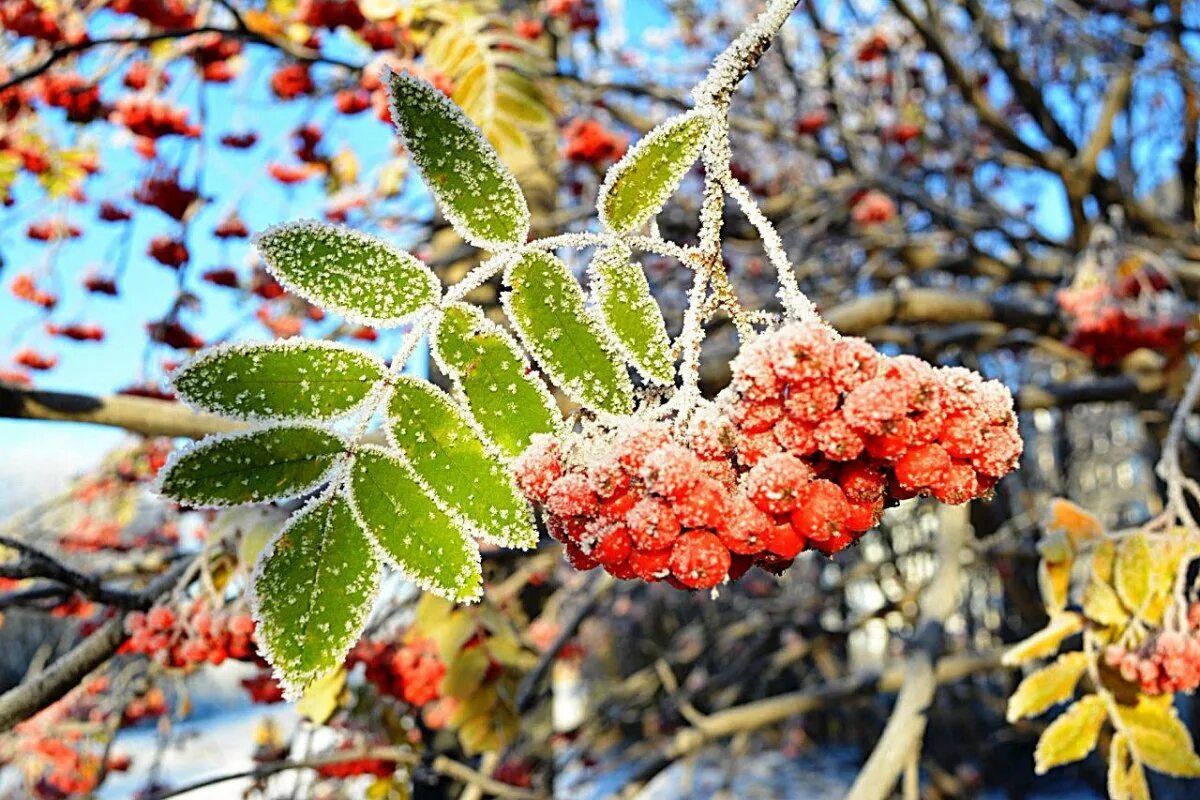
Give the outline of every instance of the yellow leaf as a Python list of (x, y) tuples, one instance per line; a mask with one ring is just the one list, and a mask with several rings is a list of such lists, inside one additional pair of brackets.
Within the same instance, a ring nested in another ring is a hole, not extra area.
[(281, 23), (276, 17), (266, 12), (250, 9), (243, 12), (242, 18), (247, 27), (251, 32), (268, 37), (279, 36), (283, 30)]
[(457, 656), (462, 647), (477, 631), (476, 619), (469, 611), (456, 611), (445, 616), (442, 620), (423, 622), (420, 627), (421, 633), (436, 642), (440, 659), (445, 663), (451, 663)]
[(1066, 534), (1061, 532), (1047, 533), (1035, 546), (1043, 560), (1056, 564), (1068, 563), (1074, 558), (1074, 551)]
[(1104, 702), (1099, 696), (1092, 694), (1084, 697), (1072, 705), (1046, 728), (1039, 740), (1035, 752), (1035, 772), (1039, 775), (1044, 774), (1051, 768), (1083, 759), (1094, 749), (1102, 726), (1107, 716)]
[(1005, 653), (1002, 660), (1005, 665), (1012, 666), (1019, 665), (1036, 658), (1046, 657), (1056, 652), (1063, 642), (1072, 635), (1081, 631), (1084, 625), (1083, 617), (1071, 610), (1053, 616), (1044, 628), (1010, 647)]
[(460, 699), (468, 696), (478, 689), (488, 669), (490, 660), (480, 646), (458, 653), (449, 663), (440, 687), (443, 695)]
[(1112, 541), (1104, 540), (1096, 545), (1091, 558), (1091, 566), (1092, 574), (1104, 581), (1110, 583), (1112, 582), (1116, 552), (1115, 546)]
[(460, 701), (450, 716), (450, 727), (459, 728), (469, 720), (487, 713), (497, 705), (499, 699), (498, 692), (490, 686), (472, 694), (465, 699)]
[(1083, 611), (1086, 617), (1102, 625), (1124, 625), (1128, 619), (1128, 615), (1115, 590), (1107, 583), (1093, 576), (1089, 580), (1084, 590), (1083, 599)]
[(397, 195), (403, 187), (408, 171), (408, 159), (391, 159), (381, 166), (376, 177), (375, 185), (377, 194), (384, 199)]
[(1113, 735), (1110, 745), (1108, 756), (1107, 787), (1110, 800), (1127, 800), (1129, 795), (1128, 788), (1128, 760), (1129, 756), (1128, 739), (1124, 733), (1118, 732)]
[(296, 706), (296, 710), (315, 724), (323, 726), (339, 707), (339, 700), (347, 679), (347, 672), (340, 667), (311, 683)]
[(1150, 596), (1152, 559), (1145, 535), (1139, 532), (1126, 538), (1118, 548), (1115, 569), (1115, 587), (1120, 598), (1131, 611), (1138, 611)]
[(1103, 525), (1096, 516), (1071, 501), (1061, 498), (1055, 498), (1049, 503), (1043, 523), (1043, 528), (1047, 533), (1062, 532), (1068, 536), (1072, 545), (1077, 548), (1085, 540), (1096, 537), (1103, 533)]
[(1067, 605), (1070, 581), (1071, 565), (1070, 561), (1054, 563), (1042, 559), (1039, 563), (1038, 574), (1038, 581), (1045, 607), (1048, 613), (1052, 616), (1063, 611)]
[(1141, 764), (1136, 762), (1132, 764), (1126, 778), (1126, 788), (1127, 792), (1126, 796), (1131, 800), (1151, 800), (1150, 792), (1144, 770)]
[(1118, 712), (1130, 739), (1130, 749), (1136, 759), (1156, 771), (1179, 777), (1200, 777), (1200, 758), (1194, 751), (1191, 737), (1187, 729), (1179, 719), (1176, 711), (1170, 703), (1171, 695), (1163, 695), (1163, 699), (1146, 697), (1142, 695), (1136, 706), (1118, 706)]
[(1022, 718), (1039, 715), (1054, 705), (1064, 702), (1072, 697), (1079, 680), (1087, 668), (1089, 659), (1085, 653), (1077, 651), (1064, 654), (1049, 665), (1027, 675), (1008, 700), (1007, 718), (1010, 723)]
[(285, 37), (294, 44), (303, 45), (311, 39), (312, 35), (312, 29), (308, 25), (298, 22), (291, 22), (285, 26), (283, 32)]
[(375, 21), (394, 19), (401, 10), (402, 4), (399, 0), (359, 0), (360, 11), (367, 19)]

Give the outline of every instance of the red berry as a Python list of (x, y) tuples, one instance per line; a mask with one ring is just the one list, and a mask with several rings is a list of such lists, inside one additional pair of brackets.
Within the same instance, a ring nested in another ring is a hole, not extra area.
[(661, 500), (648, 497), (637, 503), (629, 512), (627, 520), (634, 546), (640, 550), (658, 550), (669, 548), (680, 532), (680, 521), (669, 505)]
[(811, 482), (801, 489), (797, 497), (794, 511), (791, 516), (791, 521), (797, 533), (814, 542), (822, 542), (840, 533), (844, 528), (851, 512), (850, 505), (840, 487), (828, 480), (819, 479)]
[(731, 563), (730, 553), (717, 536), (710, 532), (701, 530), (692, 530), (679, 537), (670, 551), (669, 566), (671, 574), (686, 586), (695, 589), (713, 588), (727, 577)]
[(899, 483), (906, 488), (918, 491), (932, 487), (943, 482), (946, 478), (951, 466), (950, 456), (940, 445), (933, 443), (910, 448), (895, 466), (895, 474)]

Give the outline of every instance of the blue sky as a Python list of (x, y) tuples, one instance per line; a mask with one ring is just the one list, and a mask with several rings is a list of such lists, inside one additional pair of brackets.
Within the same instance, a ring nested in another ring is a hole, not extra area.
[[(49, 109), (41, 113), (49, 132), (62, 146), (91, 144), (100, 150), (103, 172), (86, 181), (87, 204), (48, 200), (26, 175), (15, 185), (16, 206), (0, 210), (0, 285), (0, 359), (25, 345), (60, 357), (58, 367), (34, 376), (38, 388), (103, 394), (161, 374), (161, 360), (183, 356), (162, 346), (147, 346), (145, 324), (164, 316), (176, 296), (177, 273), (151, 260), (144, 251), (152, 236), (176, 232), (180, 226), (159, 211), (135, 205), (129, 196), (152, 167), (132, 150), (133, 141), (123, 130), (102, 123), (83, 130), (64, 122), (61, 110)], [(262, 76), (278, 62), (275, 55), (260, 48), (247, 48), (248, 63), (240, 77), (230, 84), (200, 87), (187, 68), (176, 68), (164, 96), (195, 111), (200, 90), (207, 116), (200, 140), (159, 139), (159, 153), (165, 163), (180, 169), (185, 187), (194, 181), (198, 163), (203, 163), (199, 188), (211, 201), (191, 221), (187, 241), (192, 260), (183, 288), (201, 298), (202, 310), (182, 315), (183, 323), (207, 340), (232, 333), (232, 338), (266, 338), (266, 333), (252, 317), (259, 298), (242, 298), (238, 291), (208, 285), (199, 278), (207, 268), (230, 266), (248, 275), (249, 245), (243, 241), (220, 242), (209, 231), (235, 207), (253, 232), (286, 220), (321, 216), (326, 198), (319, 178), (284, 188), (263, 173), (268, 161), (293, 162), (288, 134), (304, 123), (317, 123), (326, 132), (322, 147), (333, 154), (352, 141), (365, 182), (391, 157), (393, 132), (369, 110), (351, 118), (337, 113), (330, 103), (302, 99), (289, 103), (276, 102)], [(55, 484), (122, 440), (122, 432), (95, 426), (0, 420), (0, 483), (37, 476), (35, 483)], [(13, 298), (7, 288), (14, 275), (29, 271), (61, 298), (49, 320), (62, 324), (97, 323), (107, 331), (103, 343), (78, 343), (45, 334), (41, 309)], [(55, 245), (32, 242), (24, 235), (28, 222), (61, 216), (84, 229), (84, 236)], [(628, 3), (625, 26), (632, 37), (671, 19), (658, 3)], [(84, 275), (92, 270), (108, 275), (120, 271), (119, 297), (89, 294), (80, 286)], [(137, 212), (129, 224), (104, 223), (95, 218), (98, 201), (109, 198)], [(249, 150), (233, 150), (218, 143), (222, 135), (257, 130), (260, 141)], [(429, 201), (414, 176), (396, 206), (417, 210)], [(110, 100), (127, 92), (120, 84), (122, 69), (102, 83), (102, 95)], [(362, 52), (334, 39), (329, 52), (349, 60), (362, 57)], [(81, 70), (89, 75), (106, 54), (86, 56)], [(384, 332), (377, 347), (388, 354), (397, 334)], [(335, 74), (331, 69), (315, 67), (318, 82)], [(399, 238), (397, 243), (410, 248), (420, 243)], [(317, 332), (337, 324), (331, 318)]]

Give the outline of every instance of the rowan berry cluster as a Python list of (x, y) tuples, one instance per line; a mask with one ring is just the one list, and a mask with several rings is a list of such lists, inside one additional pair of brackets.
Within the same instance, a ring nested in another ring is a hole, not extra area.
[(273, 704), (282, 702), (284, 698), (283, 689), (271, 670), (265, 669), (250, 677), (241, 680), (241, 684), (248, 694), (252, 702), (258, 704)]
[(1105, 664), (1118, 670), (1124, 679), (1139, 686), (1144, 694), (1155, 695), (1182, 692), (1190, 694), (1200, 687), (1200, 603), (1191, 605), (1188, 615), (1188, 629), (1184, 631), (1164, 630), (1152, 635), (1137, 648), (1131, 650), (1119, 644), (1108, 645), (1104, 653)]
[(28, 347), (22, 347), (13, 354), (12, 359), (14, 364), (31, 370), (44, 371), (52, 369), (57, 365), (59, 360), (57, 356), (44, 354)]
[(362, 640), (348, 654), (347, 667), (364, 664), (366, 679), (383, 695), (397, 698), (415, 707), (421, 707), (441, 697), (440, 686), (447, 668), (438, 655), (436, 644), (431, 639), (417, 638), (398, 644), (380, 641)]
[(1158, 633), (1136, 650), (1129, 650), (1119, 645), (1110, 645), (1105, 652), (1105, 660), (1108, 665), (1119, 670), (1123, 678), (1138, 685), (1145, 694), (1155, 695), (1179, 692), (1191, 693), (1200, 687), (1200, 636), (1168, 630)]
[(156, 606), (144, 613), (134, 612), (126, 619), (126, 629), (131, 637), (122, 645), (122, 652), (146, 654), (168, 667), (184, 667), (205, 662), (218, 666), (227, 659), (263, 664), (254, 644), (255, 621), (247, 614), (230, 615), (210, 612), (203, 601), (197, 600), (190, 604), (186, 616), (181, 616), (168, 606)]
[(624, 154), (627, 148), (627, 139), (610, 131), (599, 120), (578, 118), (570, 121), (564, 129), (565, 144), (563, 150), (564, 157), (573, 162), (602, 166), (619, 160)]
[(28, 273), (18, 273), (10, 283), (10, 292), (15, 298), (26, 301), (46, 309), (53, 309), (58, 303), (57, 295), (38, 287), (34, 277)]
[(162, 265), (178, 270), (183, 264), (187, 262), (190, 256), (188, 249), (184, 241), (167, 235), (161, 235), (153, 238), (147, 248), (147, 254)]
[(1057, 303), (1070, 320), (1070, 331), (1065, 343), (1083, 352), (1099, 367), (1111, 367), (1136, 350), (1145, 348), (1174, 357), (1181, 352), (1187, 329), (1187, 318), (1166, 276), (1159, 271), (1138, 267), (1122, 277), (1059, 290), (1056, 294)]
[(11, 0), (0, 6), (0, 27), (19, 36), (27, 36), (55, 44), (63, 41), (65, 37), (62, 29), (53, 13), (32, 0)]
[[(317, 767), (316, 771), (321, 777), (342, 779), (364, 775), (372, 775), (378, 777), (387, 777), (393, 774), (396, 768), (396, 762), (387, 759), (365, 757), (334, 761)], [(348, 752), (359, 749), (353, 742), (344, 741), (336, 749), (327, 755), (332, 757), (341, 752)]]
[(141, 204), (156, 208), (176, 221), (182, 221), (195, 202), (201, 198), (196, 188), (185, 188), (180, 183), (177, 169), (165, 172), (161, 171), (144, 179), (133, 195), (134, 199)]
[(103, 341), (105, 337), (105, 331), (103, 327), (93, 323), (78, 323), (63, 325), (52, 323), (46, 323), (45, 330), (49, 335), (62, 337), (77, 341)]
[(550, 534), (565, 544), (570, 563), (583, 570), (601, 566), (618, 579), (666, 580), (679, 588), (704, 589), (738, 577), (754, 565), (779, 573), (800, 551), (811, 548), (831, 555), (847, 546), (878, 522), (886, 505), (925, 493), (955, 505), (986, 494), (1000, 477), (1014, 469), (1022, 449), (1009, 390), (963, 368), (936, 368), (912, 356), (883, 357), (866, 340), (842, 337), (820, 324), (794, 323), (754, 340), (734, 359), (732, 384), (714, 403), (701, 406), (685, 424), (635, 420), (615, 431), (596, 426), (563, 439), (541, 436), (514, 462), (514, 475), (524, 495), (543, 508)]
[(127, 14), (139, 17), (153, 26), (166, 29), (183, 30), (196, 26), (196, 13), (185, 0), (112, 0), (108, 7), (112, 12)]
[(44, 242), (59, 241), (79, 238), (83, 232), (81, 228), (64, 219), (58, 218), (33, 221), (28, 224), (26, 230), (26, 235), (30, 240)]
[(170, 135), (175, 135), (187, 138), (197, 138), (201, 131), (201, 125), (190, 123), (188, 108), (175, 106), (163, 100), (153, 97), (138, 95), (125, 97), (118, 100), (110, 117), (111, 122), (123, 126), (135, 135), (153, 140)]
[(94, 121), (105, 113), (106, 108), (101, 99), (99, 86), (74, 73), (44, 75), (39, 82), (41, 100), (48, 106), (63, 109), (69, 121), (82, 124)]

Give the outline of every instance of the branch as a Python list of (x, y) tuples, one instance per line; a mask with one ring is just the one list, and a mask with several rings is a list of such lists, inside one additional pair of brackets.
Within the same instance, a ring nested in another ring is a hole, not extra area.
[[(110, 658), (126, 638), (124, 627), (125, 616), (123, 612), (108, 621), (61, 658), (29, 680), (0, 695), (0, 733), (5, 732), (60, 699), (82, 682), (83, 678)], [(168, 593), (192, 563), (192, 559), (182, 559), (153, 581), (140, 593), (145, 600), (152, 602)]]
[(939, 509), (938, 567), (928, 586), (923, 591), (920, 598), (921, 622), (905, 663), (905, 679), (890, 718), (877, 744), (847, 795), (847, 800), (885, 800), (890, 797), (900, 775), (922, 742), (927, 722), (926, 713), (933, 700), (938, 684), (933, 663), (943, 644), (944, 624), (956, 608), (961, 581), (960, 555), (969, 534), (969, 505), (956, 506), (944, 506)]
[(113, 426), (143, 435), (199, 438), (212, 433), (231, 431), (244, 427), (239, 423), (212, 415), (194, 413), (181, 403), (124, 395), (95, 396), (28, 389), (0, 384), (0, 418), (65, 421)]
[(1095, 175), (1099, 156), (1112, 140), (1114, 123), (1131, 90), (1133, 81), (1132, 72), (1125, 71), (1112, 80), (1103, 106), (1098, 117), (1095, 127), (1079, 156), (1080, 165), (1089, 177)]
[(528, 711), (535, 703), (538, 697), (534, 692), (547, 673), (554, 660), (566, 645), (576, 634), (580, 625), (589, 615), (596, 604), (614, 586), (614, 582), (608, 574), (597, 571), (590, 574), (583, 589), (586, 596), (563, 625), (558, 635), (547, 650), (542, 653), (535, 667), (522, 681), (518, 689), (515, 701), (518, 713)]
[[(630, 779), (631, 783), (642, 783), (675, 761), (696, 752), (708, 743), (742, 733), (761, 729), (809, 712), (845, 704), (853, 699), (897, 691), (904, 684), (905, 670), (904, 665), (897, 665), (881, 673), (861, 673), (811, 689), (766, 698), (705, 716), (702, 723), (676, 732), (659, 750), (659, 755), (646, 764)], [(938, 685), (952, 683), (974, 674), (995, 669), (1000, 666), (1001, 650), (989, 653), (948, 656), (939, 660), (934, 671), (934, 679)]]
[(84, 40), (54, 48), (41, 62), (28, 69), (0, 82), (0, 92), (40, 76), (61, 60), (97, 47), (109, 45), (147, 45), (159, 42), (186, 38), (197, 34), (212, 33), (257, 44), (265, 45), (284, 52), (291, 57), (303, 62), (333, 65), (355, 72), (361, 71), (361, 66), (338, 59), (301, 51), (252, 30), (241, 23), (237, 29), (208, 25), (198, 26), (194, 28), (115, 36)]
[(21, 553), (21, 558), (15, 563), (0, 564), (0, 576), (12, 579), (47, 578), (102, 604), (130, 610), (145, 610), (152, 605), (153, 598), (147, 598), (144, 593), (108, 587), (97, 577), (78, 571), (27, 542), (5, 535), (0, 535), (0, 544)]
[[(150, 794), (146, 800), (166, 800), (233, 780), (244, 779), (262, 780), (277, 774), (297, 769), (313, 768), (363, 759), (375, 759), (392, 762), (412, 768), (421, 766), (421, 756), (413, 751), (392, 747), (373, 747), (355, 751), (342, 751), (302, 760), (269, 762), (244, 770), (199, 780), (177, 787)], [(429, 766), (434, 772), (468, 785), (477, 787), (487, 794), (507, 800), (546, 800), (542, 794), (510, 785), (484, 775), (466, 765), (443, 756), (435, 756)]]
[(705, 78), (693, 89), (693, 97), (698, 105), (713, 103), (726, 107), (738, 85), (756, 66), (787, 19), (798, 4), (800, 0), (770, 0), (769, 4), (747, 28), (717, 57)]
[(1010, 83), (1019, 102), (1028, 110), (1039, 127), (1051, 142), (1073, 156), (1076, 151), (1076, 145), (1060, 124), (1049, 107), (1042, 92), (1025, 73), (1021, 68), (1019, 56), (1002, 42), (1001, 33), (997, 25), (984, 8), (980, 0), (966, 0), (965, 7), (970, 17), (980, 30), (985, 44)]

